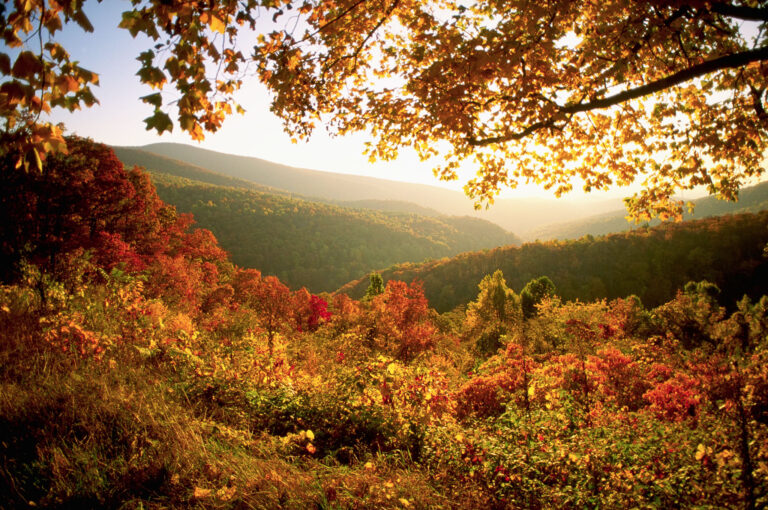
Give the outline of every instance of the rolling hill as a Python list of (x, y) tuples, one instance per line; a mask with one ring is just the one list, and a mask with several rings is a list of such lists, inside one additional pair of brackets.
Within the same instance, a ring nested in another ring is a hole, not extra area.
[(498, 199), (489, 210), (475, 211), (472, 202), (463, 193), (434, 186), (401, 182), (383, 179), (291, 167), (256, 158), (221, 153), (183, 144), (158, 143), (139, 147), (114, 147), (116, 153), (124, 155), (128, 149), (138, 150), (191, 164), (201, 168), (231, 177), (278, 189), (305, 197), (337, 202), (351, 202), (363, 200), (411, 202), (404, 212), (412, 212), (414, 207), (434, 209), (442, 214), (453, 216), (472, 215), (495, 223), (512, 232), (528, 231), (543, 225), (559, 222), (564, 218), (577, 219), (618, 209), (622, 206), (620, 200), (602, 200), (580, 201), (575, 200), (530, 198), (520, 199)]
[(258, 184), (252, 181), (237, 178), (213, 171), (196, 165), (131, 147), (111, 147), (118, 158), (126, 167), (138, 166), (165, 175), (180, 177), (205, 183), (229, 187), (255, 190), (261, 192), (290, 196), (291, 194), (282, 190)]
[[(510, 287), (519, 292), (529, 280), (544, 275), (549, 276), (555, 284), (560, 296), (568, 300), (578, 299), (582, 301), (638, 295), (646, 306), (654, 307), (674, 297), (675, 291), (689, 281), (710, 280), (722, 289), (723, 303), (733, 303), (746, 293), (755, 298), (768, 292), (768, 258), (764, 253), (768, 237), (768, 210), (754, 214), (715, 216), (700, 220), (662, 225), (599, 237), (586, 236), (578, 240), (541, 242), (471, 253), (420, 264), (402, 264), (381, 272), (385, 280), (423, 280), (430, 305), (443, 312), (476, 299), (478, 282), (486, 275), (501, 268)], [(363, 278), (338, 289), (355, 298), (362, 297), (368, 285), (367, 279)]]
[[(626, 213), (623, 209), (587, 218), (568, 222), (548, 225), (520, 235), (526, 240), (576, 239), (585, 235), (602, 235), (635, 229), (640, 226), (626, 220)], [(692, 201), (695, 206), (694, 213), (684, 213), (684, 220), (691, 220), (727, 214), (734, 214), (750, 212), (754, 213), (768, 209), (768, 182), (744, 188), (740, 191), (738, 202), (723, 201), (711, 196), (698, 199)], [(649, 224), (653, 226), (661, 223), (656, 220)]]
[(275, 275), (294, 288), (304, 286), (315, 292), (329, 291), (376, 268), (407, 261), (419, 261), (453, 255), (461, 252), (517, 243), (519, 239), (492, 223), (472, 217), (430, 217), (411, 214), (355, 209), (308, 201), (269, 192), (211, 184), (153, 171), (151, 175), (159, 196), (182, 212), (192, 213), (199, 226), (211, 230), (236, 264)]

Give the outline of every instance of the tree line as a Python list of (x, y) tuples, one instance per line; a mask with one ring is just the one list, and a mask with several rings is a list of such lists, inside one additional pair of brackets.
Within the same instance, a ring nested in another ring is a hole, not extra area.
[[(587, 236), (577, 240), (528, 243), (518, 246), (502, 247), (419, 264), (403, 264), (380, 271), (385, 278), (409, 281), (416, 278), (424, 282), (425, 291), (432, 306), (443, 312), (469, 302), (474, 294), (475, 285), (487, 274), (500, 270), (513, 288), (520, 289), (530, 280), (541, 275), (549, 275), (564, 299), (588, 301), (605, 298), (610, 299), (636, 295), (648, 306), (657, 306), (673, 297), (677, 289), (689, 281), (707, 279), (722, 288), (723, 303), (733, 303), (745, 294), (758, 298), (765, 290), (765, 283), (768, 279), (768, 259), (763, 255), (768, 238), (768, 211), (753, 214), (728, 215), (680, 223), (666, 223), (659, 226), (599, 237)], [(361, 278), (339, 289), (356, 297), (362, 296), (367, 282)]]

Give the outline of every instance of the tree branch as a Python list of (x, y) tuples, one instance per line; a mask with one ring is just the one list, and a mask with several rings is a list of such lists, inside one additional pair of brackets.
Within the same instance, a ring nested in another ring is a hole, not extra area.
[[(606, 97), (583, 103), (577, 103), (558, 107), (558, 114), (571, 114), (587, 112), (592, 110), (603, 109), (646, 96), (669, 88), (716, 71), (741, 67), (750, 63), (768, 59), (768, 46), (746, 51), (717, 58), (694, 65), (665, 77), (637, 87)], [(472, 146), (483, 146), (496, 143), (521, 139), (539, 130), (554, 126), (554, 117), (547, 120), (534, 123), (519, 132), (482, 139), (468, 138), (467, 142)]]
[(354, 51), (352, 54), (342, 56), (336, 59), (329, 64), (326, 64), (323, 69), (323, 75), (340, 61), (352, 59), (356, 61), (360, 53), (371, 38), (388, 19), (400, 3), (400, 0), (393, 0), (389, 7), (382, 17), (375, 26), (366, 36)]
[(709, 60), (682, 70), (659, 80), (600, 99), (584, 103), (562, 106), (559, 110), (564, 113), (576, 113), (605, 108), (652, 94), (719, 70), (741, 67), (750, 63), (768, 59), (768, 46), (746, 51)]
[(735, 5), (722, 2), (716, 2), (711, 4), (710, 11), (728, 17), (751, 21), (768, 21), (768, 9), (764, 8), (751, 7), (740, 5)]
[(536, 131), (546, 128), (554, 126), (554, 120), (550, 119), (551, 120), (534, 123), (520, 132), (494, 137), (480, 139), (470, 138), (466, 139), (470, 146), (482, 146), (509, 141), (522, 139), (532, 134)]
[(350, 13), (360, 5), (366, 2), (368, 0), (358, 0), (339, 14), (327, 22), (323, 25), (317, 28), (317, 30), (312, 33), (307, 35), (300, 40), (292, 44), (299, 44), (311, 39), (318, 34), (326, 29), (330, 26), (344, 18), (348, 14)]

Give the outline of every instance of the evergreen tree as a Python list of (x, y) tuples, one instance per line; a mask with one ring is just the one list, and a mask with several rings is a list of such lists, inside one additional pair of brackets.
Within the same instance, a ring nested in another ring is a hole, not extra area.
[(479, 291), (476, 301), (469, 303), (467, 311), (467, 318), (468, 334), (475, 339), (478, 351), (485, 354), (491, 354), (501, 347), (501, 337), (507, 334), (512, 326), (520, 322), (521, 316), (520, 297), (511, 289), (507, 285), (501, 270), (497, 270), (491, 275), (486, 275), (478, 286)]
[(367, 301), (378, 295), (382, 294), (384, 291), (384, 284), (382, 276), (378, 272), (374, 272), (370, 274), (370, 283), (368, 288), (363, 299)]
[(537, 315), (536, 306), (546, 297), (554, 296), (556, 292), (556, 287), (549, 277), (545, 276), (541, 276), (528, 282), (522, 290), (520, 296), (523, 315), (526, 320)]

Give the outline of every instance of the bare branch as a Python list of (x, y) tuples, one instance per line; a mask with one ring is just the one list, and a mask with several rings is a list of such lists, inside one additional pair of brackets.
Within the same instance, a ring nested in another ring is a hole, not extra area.
[(555, 127), (555, 121), (552, 119), (549, 120), (535, 123), (520, 132), (494, 137), (480, 139), (470, 138), (467, 141), (470, 146), (482, 146), (509, 141), (522, 139), (532, 134), (537, 131), (542, 129)]
[(323, 69), (323, 74), (324, 74), (342, 60), (353, 60), (356, 62), (360, 53), (371, 38), (389, 18), (399, 4), (401, 0), (394, 0), (385, 13), (375, 26), (366, 36), (354, 51), (350, 54), (341, 56), (330, 63), (325, 65)]

